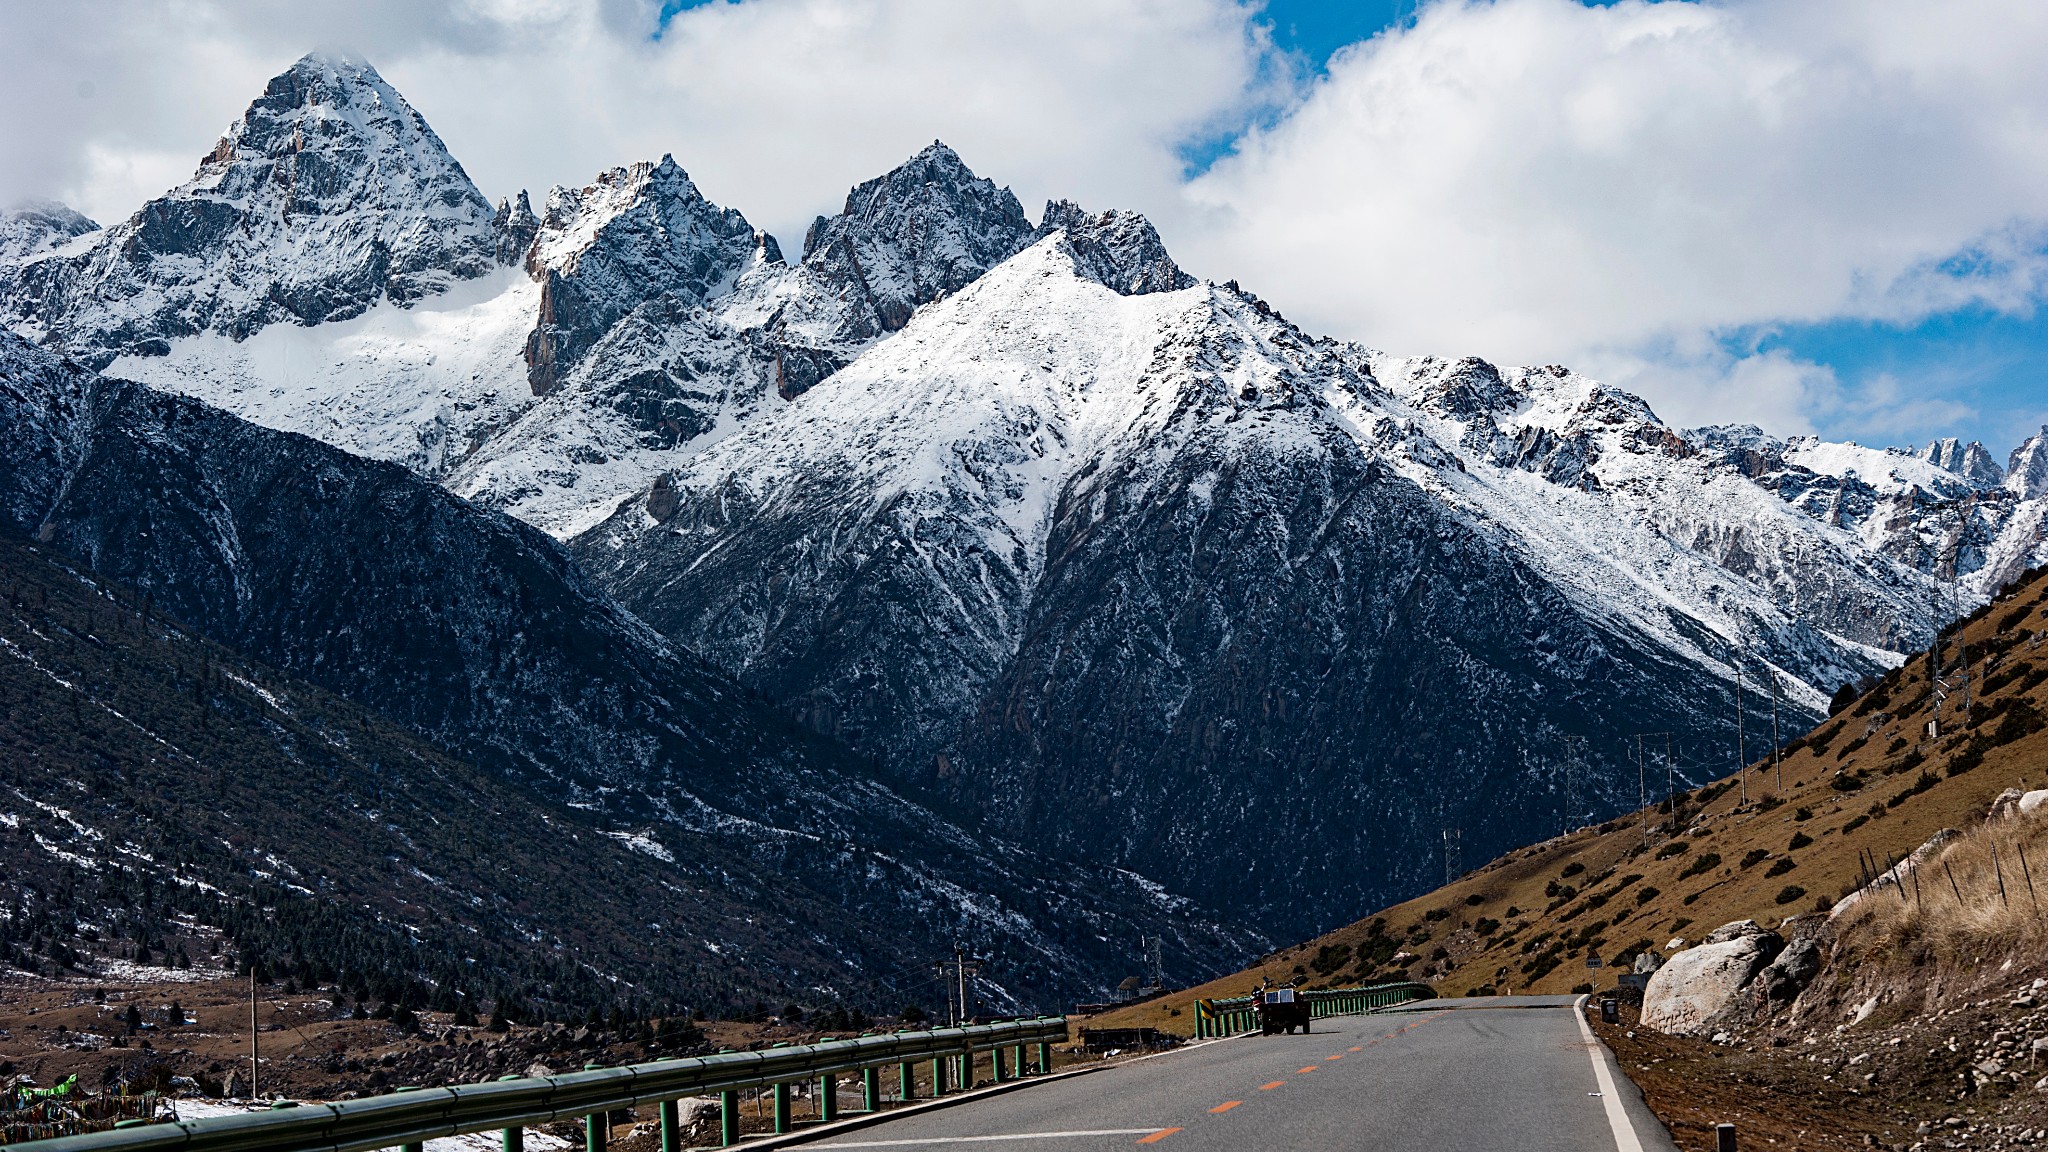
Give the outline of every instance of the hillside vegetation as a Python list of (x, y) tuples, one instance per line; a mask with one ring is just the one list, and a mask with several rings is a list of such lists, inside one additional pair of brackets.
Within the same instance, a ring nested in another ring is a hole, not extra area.
[[(1142, 1023), (1191, 1034), (1193, 998), (1239, 995), (1266, 979), (1333, 987), (1402, 977), (1427, 980), (1444, 996), (1491, 992), (1562, 993), (1590, 983), (1604, 988), (1642, 952), (1696, 939), (1724, 922), (1753, 918), (1766, 925), (1830, 906), (1943, 829), (1976, 830), (2002, 790), (2048, 787), (2048, 572), (2034, 569), (1989, 604), (1944, 633), (1941, 649), (1950, 691), (1938, 701), (1925, 652), (1843, 700), (1828, 720), (1737, 774), (1686, 792), (1669, 802), (1507, 854), (1448, 885), (1282, 951), (1239, 973), (1115, 1014), (1107, 1023)], [(2002, 839), (1998, 869), (1991, 865), (1988, 832), (1966, 836), (1950, 864), (1957, 887), (1936, 870), (1919, 878), (1927, 903), (1906, 914), (1894, 906), (1870, 930), (1892, 942), (2012, 940), (2030, 882), (2048, 900), (2048, 849)], [(1958, 664), (1966, 650), (1970, 669), (1967, 713)], [(1995, 885), (2002, 873), (2008, 896), (2001, 905)], [(1603, 967), (1589, 973), (1587, 956), (1599, 955)], [(1941, 900), (1924, 892), (1939, 877)]]
[[(647, 854), (646, 850), (448, 755), (377, 715), (199, 637), (143, 599), (44, 550), (0, 536), (0, 966), (54, 979), (134, 979), (254, 965), (276, 979), (332, 987), (356, 1001), (485, 1013), (500, 1005), (515, 1019), (607, 1009), (744, 1008), (757, 996), (775, 997), (812, 959), (782, 951), (762, 906)], [(681, 932), (694, 929), (746, 941), (742, 956), (715, 956)], [(779, 915), (828, 916), (792, 892)]]

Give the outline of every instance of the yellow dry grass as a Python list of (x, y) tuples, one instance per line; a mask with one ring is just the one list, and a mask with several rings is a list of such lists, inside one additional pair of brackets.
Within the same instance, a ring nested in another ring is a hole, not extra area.
[[(1241, 995), (1265, 980), (1303, 980), (1309, 988), (1404, 978), (1426, 979), (1445, 997), (1486, 989), (1554, 994), (1588, 982), (1612, 986), (1615, 962), (1639, 947), (1662, 949), (1675, 938), (1693, 940), (1728, 920), (1755, 919), (1767, 926), (1831, 903), (1859, 886), (1864, 876), (1906, 856), (1943, 828), (1967, 830), (1948, 858), (1966, 898), (1990, 875), (1989, 845), (2005, 832), (1981, 829), (1989, 803), (2004, 789), (2048, 787), (2048, 729), (2015, 735), (2027, 717), (2048, 712), (2048, 579), (2039, 573), (1965, 621), (1959, 637), (1970, 648), (1973, 674), (1968, 724), (1957, 694), (1937, 711), (1925, 655), (1914, 656), (1881, 686), (1790, 745), (1777, 765), (1767, 758), (1695, 792), (1675, 823), (1661, 806), (1514, 851), (1440, 889), (1376, 912), (1318, 938), (1270, 954), (1241, 972), (1094, 1020), (1100, 1026), (1151, 1026), (1189, 1035), (1193, 998)], [(1910, 909), (1917, 939), (1958, 947), (2001, 940), (1996, 931), (2032, 931), (2014, 900), (2027, 896), (2001, 846), (2008, 901), (1994, 912), (1979, 898), (1948, 909), (1925, 891), (1931, 871), (1920, 875), (1926, 910)], [(2048, 871), (2048, 847), (2036, 846), (2048, 814), (2041, 814), (2025, 834), (2029, 867)], [(1415, 959), (1401, 964), (1386, 956), (1388, 936)], [(2048, 877), (2032, 872), (2037, 895), (2048, 901)], [(1605, 962), (1596, 972), (1585, 967), (1588, 952)], [(1938, 717), (1942, 731), (1930, 738), (1925, 724)], [(1377, 948), (1377, 962), (1358, 962)]]

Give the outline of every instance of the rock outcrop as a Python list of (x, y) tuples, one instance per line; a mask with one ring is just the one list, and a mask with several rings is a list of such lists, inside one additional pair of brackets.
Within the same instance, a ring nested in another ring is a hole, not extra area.
[(1747, 995), (1751, 982), (1777, 958), (1784, 945), (1783, 938), (1751, 921), (1739, 921), (1719, 927), (1700, 944), (1670, 956), (1652, 976), (1645, 989), (1641, 1025), (1675, 1035), (1709, 1035), (1742, 1016), (1749, 1002)]

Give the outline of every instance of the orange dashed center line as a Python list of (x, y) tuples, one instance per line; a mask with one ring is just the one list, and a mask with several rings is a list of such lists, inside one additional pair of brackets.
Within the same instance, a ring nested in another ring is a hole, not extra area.
[(1179, 1127), (1169, 1127), (1140, 1138), (1136, 1143), (1141, 1144), (1150, 1144), (1158, 1142), (1173, 1134), (1184, 1130)]
[(1362, 1050), (1362, 1046), (1354, 1046), (1348, 1049), (1348, 1051), (1353, 1052), (1358, 1052)]
[(1325, 1057), (1326, 1061), (1335, 1061), (1344, 1058), (1345, 1054), (1340, 1053)]
[(1260, 1086), (1260, 1091), (1269, 1091), (1277, 1088), (1285, 1084), (1285, 1080), (1277, 1080)]
[(1243, 1101), (1235, 1100), (1231, 1100), (1223, 1103), (1208, 1110), (1212, 1114), (1217, 1114), (1225, 1112), (1241, 1105)]
[(1317, 1070), (1319, 1066), (1309, 1066), (1298, 1069), (1297, 1074), (1304, 1074), (1311, 1073)]

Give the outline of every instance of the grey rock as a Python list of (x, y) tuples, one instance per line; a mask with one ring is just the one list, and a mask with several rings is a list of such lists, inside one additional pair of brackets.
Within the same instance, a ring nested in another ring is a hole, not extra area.
[(711, 205), (672, 157), (611, 169), (582, 189), (554, 188), (525, 259), (528, 272), (543, 284), (538, 324), (528, 338), (524, 353), (534, 395), (545, 395), (558, 387), (570, 367), (624, 317), (643, 303), (661, 296), (690, 307), (729, 293), (764, 241), (739, 212)]
[(1977, 487), (1984, 489), (1997, 488), (2004, 481), (2005, 472), (1980, 442), (1974, 441), (1964, 444), (1952, 437), (1933, 440), (1920, 454), (1920, 458), (1956, 474)]
[(1676, 1035), (1711, 1035), (1722, 1025), (1740, 1022), (1746, 1003), (1745, 993), (1751, 982), (1776, 956), (1783, 943), (1775, 933), (1747, 930), (1751, 922), (1739, 922), (1715, 933), (1722, 937), (1672, 955), (1652, 977), (1645, 989), (1641, 1025)]
[(804, 238), (804, 265), (826, 273), (862, 303), (877, 333), (901, 329), (917, 306), (956, 291), (1028, 244), (1034, 231), (1013, 193), (973, 174), (951, 148), (936, 140), (903, 165), (850, 191), (840, 215), (817, 218)]
[(1048, 202), (1036, 235), (1044, 236), (1060, 230), (1067, 235), (1083, 273), (1124, 295), (1179, 290), (1194, 286), (1195, 280), (1179, 268), (1168, 254), (1154, 227), (1141, 215), (1114, 209), (1091, 215), (1071, 201)]
[(2032, 499), (2048, 493), (2048, 425), (2044, 425), (2040, 433), (2027, 439), (2012, 453), (2007, 466), (2005, 488), (2022, 499)]

